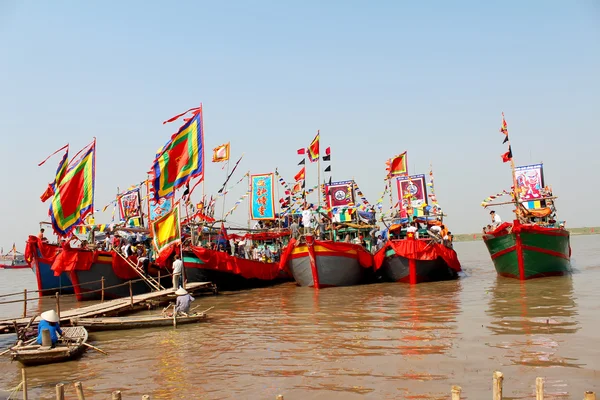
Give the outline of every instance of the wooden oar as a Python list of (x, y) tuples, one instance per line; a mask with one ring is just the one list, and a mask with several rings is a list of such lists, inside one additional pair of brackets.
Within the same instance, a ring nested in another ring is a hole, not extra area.
[[(18, 346), (13, 346), (0, 353), (0, 357), (1, 356), (7, 353), (12, 350)], [(37, 338), (35, 338), (23, 343), (23, 347), (24, 346), (28, 345), (34, 342)]]
[(82, 344), (99, 352), (105, 355), (109, 355), (108, 353), (96, 347), (85, 342), (82, 342)]

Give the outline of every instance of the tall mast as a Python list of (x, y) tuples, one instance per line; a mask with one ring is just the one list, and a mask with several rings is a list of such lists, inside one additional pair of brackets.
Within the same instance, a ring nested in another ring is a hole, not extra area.
[(318, 206), (317, 210), (319, 210), (321, 206), (321, 193), (320, 172), (320, 158), (321, 160), (320, 151), (320, 130), (318, 130), (318, 135), (317, 133), (318, 139), (318, 144), (319, 148), (317, 160), (318, 175), (317, 184), (318, 182), (317, 189), (318, 202)]

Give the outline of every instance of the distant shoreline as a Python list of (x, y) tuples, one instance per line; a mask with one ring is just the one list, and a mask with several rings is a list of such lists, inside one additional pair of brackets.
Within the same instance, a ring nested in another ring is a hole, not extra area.
[[(568, 230), (571, 235), (591, 235), (600, 234), (600, 227), (583, 227), (581, 228), (569, 228)], [(454, 242), (478, 241), (482, 240), (482, 233), (472, 233), (470, 234), (458, 234), (454, 235)]]

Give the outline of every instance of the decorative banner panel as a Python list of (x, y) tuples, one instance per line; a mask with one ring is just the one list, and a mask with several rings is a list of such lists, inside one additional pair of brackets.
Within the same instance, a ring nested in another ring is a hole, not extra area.
[(327, 203), (327, 207), (330, 209), (337, 207), (350, 207), (354, 206), (355, 202), (354, 195), (354, 183), (353, 179), (348, 181), (333, 182), (330, 184), (325, 185), (325, 190)]
[(132, 218), (140, 218), (142, 214), (141, 209), (140, 193), (139, 189), (135, 189), (125, 193), (119, 196), (118, 199), (119, 208), (122, 219), (126, 221)]
[[(148, 198), (149, 218), (150, 222), (162, 217), (167, 213), (171, 211), (173, 207), (173, 197), (161, 198), (157, 201), (150, 195)], [(153, 193), (153, 188), (154, 174), (151, 172), (147, 181), (147, 189), (148, 193)]]
[(406, 177), (400, 177), (396, 178), (400, 205), (400, 209), (404, 211), (410, 207), (414, 209), (421, 209), (427, 202), (427, 197), (425, 177), (424, 173), (419, 175), (414, 175)]
[(251, 190), (250, 201), (251, 219), (256, 220), (270, 220), (275, 219), (275, 211), (273, 191), (274, 181), (274, 173), (269, 173), (267, 174), (261, 174), (251, 175)]
[(519, 192), (519, 198), (527, 209), (532, 209), (545, 207), (545, 201), (539, 200), (544, 197), (542, 194), (542, 190), (544, 187), (543, 164), (535, 164), (533, 165), (520, 166), (515, 168), (515, 174), (517, 185)]

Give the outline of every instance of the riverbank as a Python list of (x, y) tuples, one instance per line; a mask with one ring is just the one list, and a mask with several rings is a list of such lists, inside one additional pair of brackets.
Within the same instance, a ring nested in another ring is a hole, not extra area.
[[(579, 228), (568, 228), (569, 231), (572, 236), (577, 235), (593, 235), (600, 234), (600, 227), (583, 227)], [(454, 242), (478, 241), (482, 239), (482, 233), (472, 233), (470, 234), (458, 234), (454, 235)]]

